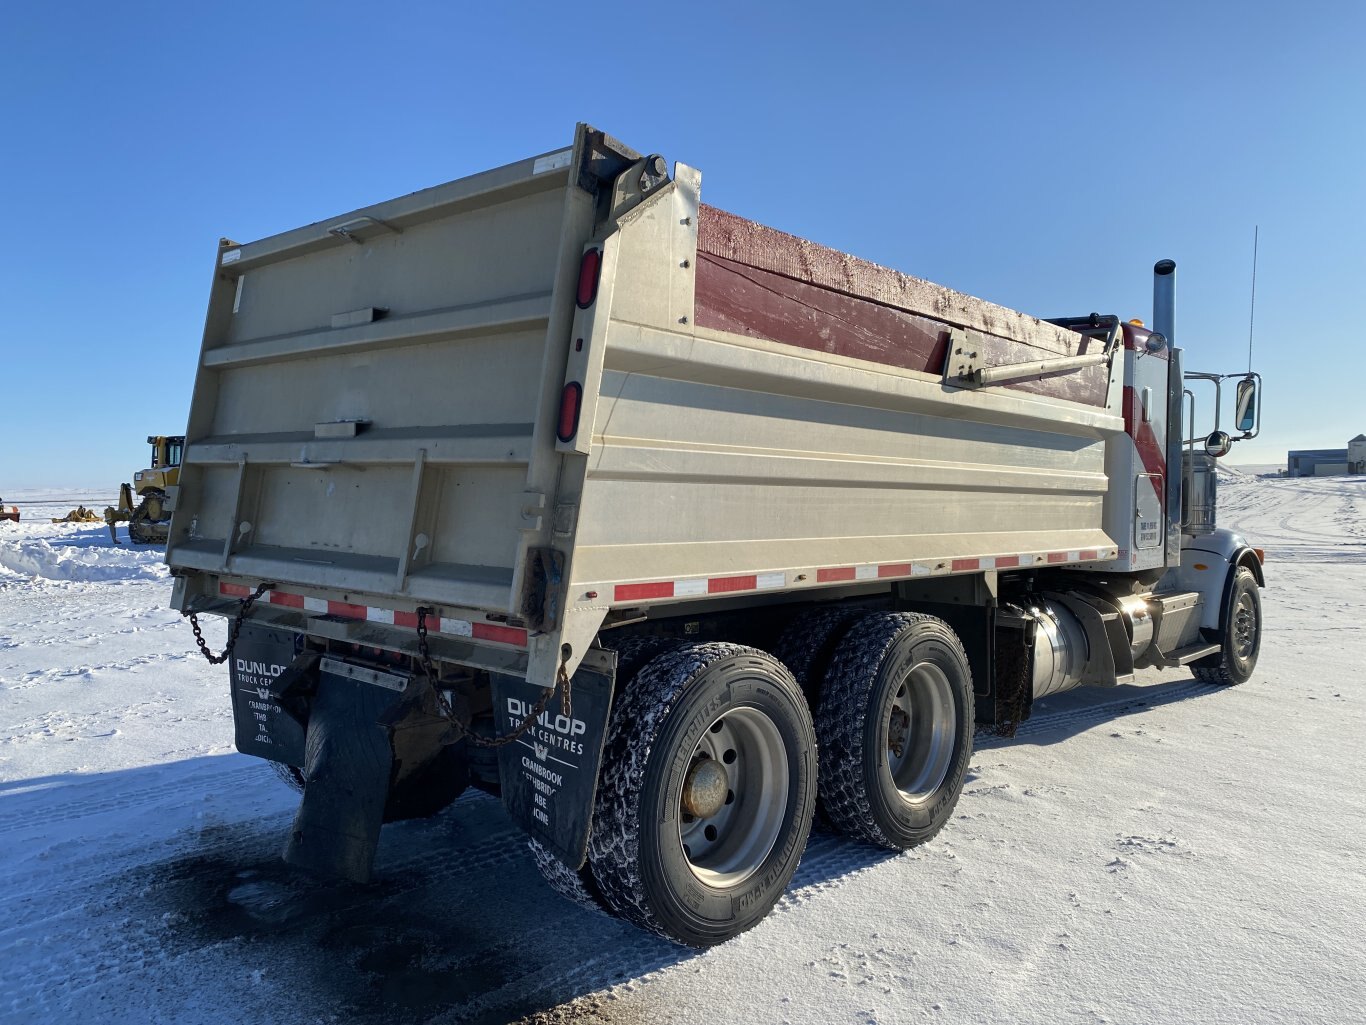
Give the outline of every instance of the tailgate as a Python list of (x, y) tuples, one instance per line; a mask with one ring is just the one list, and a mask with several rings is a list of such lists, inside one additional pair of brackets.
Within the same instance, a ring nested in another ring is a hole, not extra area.
[[(543, 505), (557, 483), (555, 429), (581, 252), (594, 227), (594, 196), (588, 171), (612, 141), (580, 125), (576, 145), (248, 244), (222, 243), (218, 254), (167, 557), (171, 568), (516, 614), (528, 548), (547, 542)], [(201, 577), (182, 600), (216, 591), (211, 580)]]

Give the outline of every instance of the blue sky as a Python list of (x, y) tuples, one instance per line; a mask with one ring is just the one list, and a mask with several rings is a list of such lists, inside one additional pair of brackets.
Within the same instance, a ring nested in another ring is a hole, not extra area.
[(1255, 363), (1266, 379), (1263, 437), (1234, 450), (1233, 462), (1283, 462), (1286, 448), (1337, 446), (1366, 429), (1357, 323), (1366, 271), (1366, 4), (1330, 4), (690, 4), (53, 4), (13, 0), (0, 10), (0, 197), (0, 494), (7, 487), (114, 486), (145, 463), (147, 434), (183, 431), (217, 237), (253, 239), (568, 143), (576, 121), (587, 120), (633, 146), (701, 167), (708, 203), (1041, 317), (1107, 311), (1149, 318), (1152, 262), (1166, 256), (1178, 261), (1178, 334), (1190, 369), (1246, 369), (1252, 236), (1260, 224)]

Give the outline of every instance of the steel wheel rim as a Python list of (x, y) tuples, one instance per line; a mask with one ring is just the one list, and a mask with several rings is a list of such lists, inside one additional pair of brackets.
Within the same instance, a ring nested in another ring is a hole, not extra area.
[(702, 759), (714, 759), (724, 766), (729, 784), (728, 801), (714, 814), (705, 818), (690, 815), (684, 806), (684, 795), (680, 794), (679, 821), (679, 843), (688, 866), (698, 880), (715, 888), (735, 888), (760, 869), (781, 836), (791, 786), (787, 751), (780, 730), (770, 717), (756, 708), (736, 708), (720, 715), (707, 728), (689, 757), (689, 771)]
[(1234, 652), (1240, 661), (1248, 660), (1255, 649), (1258, 634), (1256, 610), (1250, 594), (1244, 593), (1240, 597), (1234, 613), (1233, 626)]
[(891, 778), (903, 801), (912, 804), (922, 803), (938, 791), (948, 775), (952, 762), (955, 738), (956, 701), (948, 678), (941, 668), (931, 663), (923, 662), (912, 667), (891, 697), (883, 722), (884, 741), (882, 746)]

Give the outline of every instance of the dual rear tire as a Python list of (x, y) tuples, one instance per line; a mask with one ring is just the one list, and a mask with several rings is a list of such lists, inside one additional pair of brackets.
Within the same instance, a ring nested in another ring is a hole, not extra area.
[(710, 946), (730, 938), (761, 920), (785, 890), (797, 868), (814, 812), (817, 767), (814, 730), (804, 699), (790, 673), (771, 655), (735, 644), (689, 644), (655, 657), (632, 679), (613, 711), (596, 802), (588, 865), (604, 904), (611, 912), (639, 926), (690, 946)]
[(972, 747), (972, 687), (966, 657), (952, 630), (935, 618), (892, 613), (822, 616), (829, 634), (808, 647), (801, 685), (779, 659), (755, 649), (727, 643), (693, 644), (663, 641), (636, 645), (619, 656), (620, 691), (609, 726), (586, 866), (574, 873), (533, 842), (536, 863), (553, 887), (583, 906), (599, 908), (675, 941), (698, 947), (721, 943), (760, 922), (784, 892), (796, 872), (819, 798), (833, 824), (853, 837), (899, 850), (923, 842), (944, 825), (957, 799)]

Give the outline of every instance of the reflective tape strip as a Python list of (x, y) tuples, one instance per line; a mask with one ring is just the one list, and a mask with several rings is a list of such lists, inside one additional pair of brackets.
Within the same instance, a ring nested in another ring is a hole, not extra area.
[(472, 632), (475, 639), (484, 640), (525, 647), (528, 643), (528, 632), (524, 629), (486, 623), (472, 623)]
[(674, 593), (674, 581), (669, 581), (654, 583), (616, 585), (614, 592), (614, 600), (619, 602), (628, 601), (645, 600), (653, 598), (672, 598)]
[[(274, 605), (330, 615), (340, 618), (394, 626), (407, 629), (415, 629), (418, 621), (417, 613), (315, 598), (273, 590), (264, 593), (260, 599)], [(447, 636), (467, 638), (525, 647), (530, 643), (527, 629), (499, 624), (475, 622), (458, 618), (429, 615), (427, 621), (429, 631)], [(247, 598), (253, 593), (251, 589), (241, 585), (219, 581), (219, 593), (226, 597)]]
[[(1039, 563), (1059, 564), (1102, 560), (1116, 558), (1116, 550), (1090, 548), (1080, 552), (1035, 552), (1024, 555), (986, 555), (975, 558), (932, 560), (925, 562), (862, 563), (857, 566), (821, 566), (816, 569), (816, 584), (845, 584), (852, 581), (866, 581), (958, 573), (978, 573), (983, 570), (1007, 570)], [(773, 573), (742, 574), (737, 577), (693, 577), (612, 585), (613, 602), (620, 603), (658, 599), (678, 599), (714, 594), (744, 593), (748, 590), (770, 590), (788, 587), (788, 571), (773, 571)], [(807, 574), (790, 571), (797, 579), (805, 579)]]

